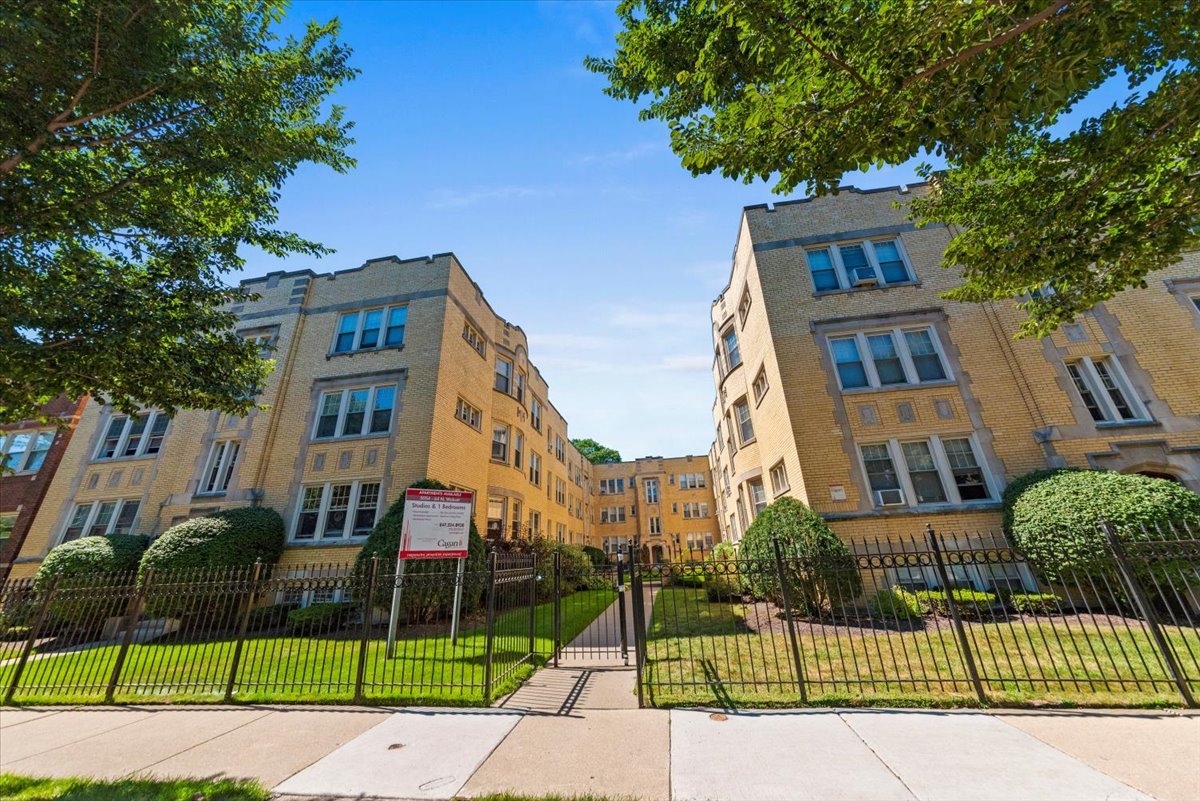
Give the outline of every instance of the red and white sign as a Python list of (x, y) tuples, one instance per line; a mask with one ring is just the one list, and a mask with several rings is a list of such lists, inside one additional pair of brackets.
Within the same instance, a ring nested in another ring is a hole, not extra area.
[(399, 558), (406, 559), (466, 558), (468, 554), (468, 542), (474, 493), (464, 491), (409, 488), (406, 493)]

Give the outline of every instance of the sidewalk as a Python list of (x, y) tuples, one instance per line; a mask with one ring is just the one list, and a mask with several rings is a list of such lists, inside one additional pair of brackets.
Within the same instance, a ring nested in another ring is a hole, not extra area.
[[(811, 710), (723, 713), (630, 709), (626, 693), (615, 691), (623, 670), (564, 667), (537, 675), (539, 704), (520, 704), (515, 693), (507, 707), (469, 710), (332, 707), (161, 707), (0, 709), (0, 771), (32, 775), (110, 778), (133, 775), (253, 778), (283, 794), (305, 798), (344, 796), (420, 799), (468, 797), (504, 790), (528, 794), (592, 794), (678, 801), (768, 801), (772, 799), (1139, 799), (1190, 801), (1200, 797), (1200, 715), (1171, 711), (1039, 711)], [(566, 686), (576, 701), (556, 706)]]

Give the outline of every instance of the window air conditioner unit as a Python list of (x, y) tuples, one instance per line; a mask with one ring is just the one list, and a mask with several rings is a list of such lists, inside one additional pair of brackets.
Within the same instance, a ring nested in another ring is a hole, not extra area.
[(868, 266), (855, 268), (850, 271), (850, 279), (852, 286), (864, 286), (875, 285), (878, 283), (878, 279), (873, 268)]
[(883, 506), (888, 506), (903, 505), (905, 501), (902, 489), (885, 489), (875, 491), (875, 498), (878, 505)]

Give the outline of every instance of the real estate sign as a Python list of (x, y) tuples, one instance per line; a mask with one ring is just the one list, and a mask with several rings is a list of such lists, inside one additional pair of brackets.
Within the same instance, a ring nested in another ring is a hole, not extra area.
[(468, 545), (473, 493), (464, 491), (409, 488), (406, 492), (399, 559), (467, 558)]

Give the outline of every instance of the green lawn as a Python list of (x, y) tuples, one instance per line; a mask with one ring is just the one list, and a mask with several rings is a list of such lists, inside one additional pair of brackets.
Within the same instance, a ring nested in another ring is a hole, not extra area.
[(124, 779), (113, 781), (97, 781), (81, 779), (46, 779), (0, 773), (0, 797), (9, 801), (267, 801), (271, 794), (256, 784), (244, 781), (187, 779), (164, 781), (136, 779)]
[[(446, 631), (433, 636), (406, 638), (403, 628), (394, 659), (386, 658), (385, 643), (376, 630), (368, 642), (364, 675), (364, 697), (371, 702), (479, 705), (484, 699), (486, 636), (481, 624), (465, 630), (453, 645)], [(352, 701), (361, 642), (358, 638), (274, 637), (247, 637), (239, 665), (234, 700), (250, 702), (282, 701), (337, 702)], [(115, 696), (116, 701), (211, 701), (223, 698), (236, 644), (232, 638), (199, 643), (130, 645)], [(120, 648), (106, 646), (30, 659), (14, 700), (19, 703), (94, 703), (102, 700)], [(493, 649), (493, 699), (514, 689), (550, 654), (553, 646), (553, 603), (536, 606), (533, 660), (525, 657), (529, 650), (528, 608), (513, 609), (497, 616)], [(574, 594), (563, 606), (562, 634), (564, 643), (571, 640), (616, 599), (615, 590), (590, 590)], [(0, 687), (8, 687), (14, 664), (0, 666)]]
[[(990, 702), (1001, 704), (1052, 704), (1144, 706), (1180, 705), (1181, 699), (1159, 659), (1148, 632), (1133, 621), (1093, 622), (1085, 618), (1020, 618), (1005, 622), (967, 622), (967, 635)], [(734, 706), (796, 706), (801, 697), (792, 666), (791, 645), (782, 621), (770, 625), (756, 615), (756, 608), (738, 603), (709, 603), (702, 589), (665, 588), (656, 595), (648, 637), (646, 674), (648, 697), (656, 705), (723, 704)], [(797, 637), (809, 703), (825, 705), (894, 705), (953, 706), (978, 704), (951, 627), (933, 622), (915, 631), (810, 625), (798, 618)], [(1189, 653), (1200, 655), (1200, 633), (1175, 627), (1166, 633), (1190, 667)], [(1193, 692), (1200, 691), (1200, 681), (1193, 681)]]

